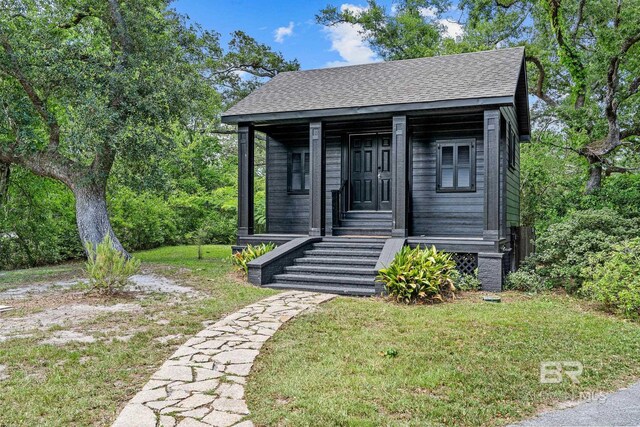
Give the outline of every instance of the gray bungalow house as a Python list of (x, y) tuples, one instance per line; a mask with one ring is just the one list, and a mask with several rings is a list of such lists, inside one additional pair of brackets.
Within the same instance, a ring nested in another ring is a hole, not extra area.
[[(223, 122), (238, 125), (239, 169), (238, 249), (246, 245), (271, 241), (279, 245), (275, 250), (249, 263), (250, 282), (280, 289), (303, 289), (355, 295), (373, 295), (383, 290), (375, 280), (376, 271), (389, 263), (403, 245), (431, 245), (454, 254), (459, 270), (469, 273), (477, 268), (484, 290), (501, 290), (505, 274), (514, 269), (530, 244), (520, 226), (519, 161), (519, 142), (529, 140), (530, 130), (524, 51), (523, 47), (465, 54), (282, 73), (229, 109), (222, 117)], [(266, 234), (254, 234), (254, 144), (256, 131), (266, 135)]]

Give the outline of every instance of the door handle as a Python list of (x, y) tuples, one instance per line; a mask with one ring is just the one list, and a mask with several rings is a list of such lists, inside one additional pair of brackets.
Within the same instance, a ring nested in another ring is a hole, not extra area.
[(381, 177), (381, 173), (378, 173), (378, 178), (380, 181)]

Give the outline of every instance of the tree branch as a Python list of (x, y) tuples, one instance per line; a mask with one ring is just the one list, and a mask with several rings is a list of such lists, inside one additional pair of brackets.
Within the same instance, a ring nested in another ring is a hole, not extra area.
[(604, 170), (606, 176), (609, 176), (614, 173), (631, 173), (635, 172), (640, 171), (640, 167), (633, 168), (616, 166), (612, 165), (605, 165)]
[(48, 151), (53, 152), (57, 151), (60, 140), (60, 127), (54, 115), (49, 112), (46, 106), (46, 102), (40, 98), (35, 89), (21, 70), (12, 47), (8, 39), (5, 35), (0, 33), (0, 44), (4, 49), (13, 68), (9, 69), (0, 66), (0, 69), (17, 80), (20, 84), (30, 100), (39, 115), (49, 129), (49, 136)]
[(561, 63), (566, 66), (573, 81), (574, 86), (572, 92), (575, 97), (574, 108), (579, 109), (583, 107), (586, 99), (586, 73), (581, 59), (573, 44), (567, 42), (565, 38), (563, 24), (561, 21), (560, 0), (547, 0), (550, 10), (550, 16), (552, 27), (554, 31), (556, 40), (558, 44)]
[(535, 65), (538, 70), (538, 77), (536, 87), (534, 93), (537, 97), (545, 102), (549, 105), (553, 107), (558, 105), (556, 101), (551, 98), (544, 92), (543, 87), (544, 82), (546, 74), (542, 63), (539, 58), (531, 55), (527, 55), (525, 60)]
[(577, 44), (577, 38), (580, 27), (582, 24), (584, 16), (584, 10), (586, 2), (586, 0), (580, 0), (580, 2), (578, 8), (576, 23), (574, 28), (572, 32), (572, 39), (574, 44)]
[(85, 18), (91, 16), (89, 13), (85, 12), (77, 12), (74, 16), (70, 22), (64, 23), (59, 25), (60, 28), (64, 29), (68, 29), (72, 28), (76, 26)]
[(10, 163), (0, 162), (0, 208), (6, 203), (8, 196), (8, 190), (10, 179)]

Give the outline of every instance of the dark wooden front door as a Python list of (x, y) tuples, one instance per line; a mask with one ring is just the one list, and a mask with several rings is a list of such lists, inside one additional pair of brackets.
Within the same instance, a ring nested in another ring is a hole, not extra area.
[(352, 135), (350, 139), (350, 171), (351, 193), (351, 210), (391, 210), (391, 134), (372, 134), (370, 135)]

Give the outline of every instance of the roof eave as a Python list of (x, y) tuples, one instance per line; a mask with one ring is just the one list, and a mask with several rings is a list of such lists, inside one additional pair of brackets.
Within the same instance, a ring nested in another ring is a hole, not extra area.
[(246, 114), (223, 114), (221, 118), (222, 122), (228, 124), (247, 123), (266, 122), (280, 120), (302, 120), (306, 119), (345, 116), (386, 113), (400, 113), (417, 112), (427, 110), (433, 110), (466, 107), (480, 107), (510, 105), (515, 105), (515, 96), (500, 96), (498, 97), (470, 98), (468, 99), (445, 100), (417, 103), (394, 104), (373, 106), (336, 108), (326, 109)]

